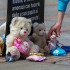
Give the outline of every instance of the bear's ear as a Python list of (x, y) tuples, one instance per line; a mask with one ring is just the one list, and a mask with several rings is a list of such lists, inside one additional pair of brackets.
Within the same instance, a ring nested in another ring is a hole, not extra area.
[(13, 26), (16, 25), (17, 21), (18, 23), (18, 17), (16, 17), (12, 19), (11, 23)]
[(32, 25), (32, 22), (29, 18), (28, 21), (29, 25), (33, 26)]
[(36, 21), (34, 24), (33, 22), (33, 27), (39, 26), (38, 25), (38, 23)]

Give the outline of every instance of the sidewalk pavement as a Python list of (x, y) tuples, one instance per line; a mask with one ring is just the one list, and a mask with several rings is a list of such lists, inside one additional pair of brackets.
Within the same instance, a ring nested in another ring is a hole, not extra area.
[(0, 70), (70, 70), (70, 66), (69, 65), (59, 64), (54, 64), (43, 62), (32, 62), (25, 60), (20, 60), (22, 61), (18, 61), (10, 63), (0, 63)]
[[(7, 62), (3, 63), (0, 63), (0, 70), (69, 70), (70, 68), (70, 60), (65, 61), (61, 61), (54, 64), (45, 62), (32, 62), (25, 60), (20, 60), (22, 61), (18, 61), (10, 63), (5, 63)], [(57, 19), (57, 8), (58, 0), (45, 0), (45, 9), (44, 7), (45, 11), (44, 16), (45, 14), (44, 19), (44, 23), (47, 29), (47, 32), (51, 26), (56, 23)], [(61, 35), (60, 38), (57, 39), (62, 43), (67, 46), (68, 45), (70, 45), (70, 5), (69, 3), (68, 8), (66, 12), (65, 18), (64, 18), (61, 31)], [(7, 0), (1, 0), (0, 3), (0, 25), (6, 21), (6, 17), (7, 13), (6, 15), (7, 11)], [(0, 32), (0, 36), (4, 33)]]

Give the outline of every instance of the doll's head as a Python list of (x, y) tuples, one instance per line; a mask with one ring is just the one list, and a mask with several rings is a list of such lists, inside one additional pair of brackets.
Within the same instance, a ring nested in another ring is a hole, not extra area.
[(56, 39), (56, 35), (51, 35), (50, 37), (50, 41), (55, 41)]

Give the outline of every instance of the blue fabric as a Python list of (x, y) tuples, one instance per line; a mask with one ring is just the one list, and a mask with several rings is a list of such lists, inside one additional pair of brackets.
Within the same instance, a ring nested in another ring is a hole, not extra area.
[(70, 52), (70, 46), (62, 46), (61, 48), (65, 50), (66, 52)]
[(58, 0), (58, 8), (57, 9), (61, 11), (64, 11), (65, 13), (68, 3), (70, 0)]
[(6, 62), (13, 62), (14, 60), (15, 59), (11, 56), (8, 56), (8, 54), (5, 58)]
[(70, 1), (70, 0), (58, 0), (61, 1)]

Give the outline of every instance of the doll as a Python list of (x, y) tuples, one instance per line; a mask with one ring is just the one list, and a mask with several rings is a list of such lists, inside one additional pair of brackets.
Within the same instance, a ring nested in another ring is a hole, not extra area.
[(59, 45), (59, 43), (56, 39), (56, 36), (55, 35), (51, 35), (50, 40), (48, 44), (50, 50), (53, 50), (57, 48), (55, 47)]
[(63, 44), (59, 43), (60, 42), (56, 39), (56, 35), (51, 35), (50, 40), (48, 44), (50, 51), (50, 53), (56, 56), (57, 55), (65, 55), (66, 54), (65, 50), (64, 50), (59, 46), (62, 45), (63, 47)]

